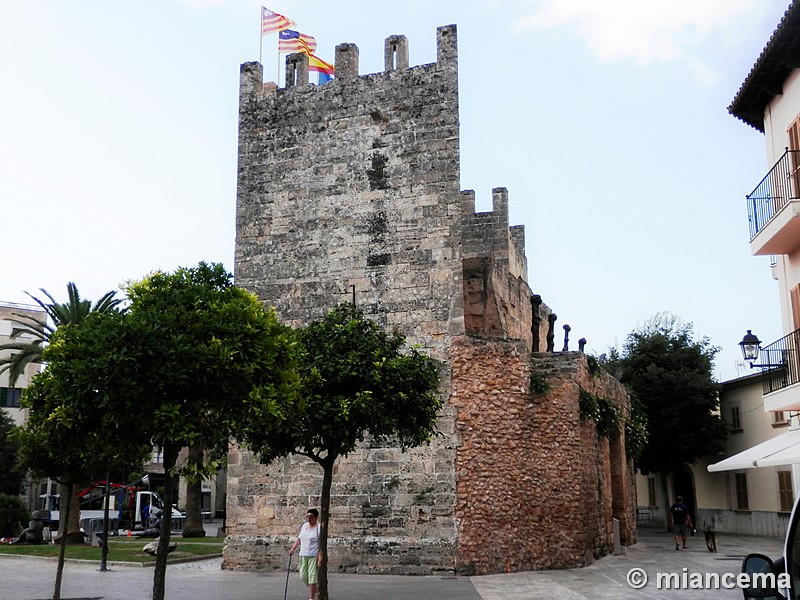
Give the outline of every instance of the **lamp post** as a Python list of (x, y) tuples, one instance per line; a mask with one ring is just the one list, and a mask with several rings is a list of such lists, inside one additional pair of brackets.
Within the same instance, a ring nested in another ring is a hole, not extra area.
[(755, 334), (750, 330), (747, 331), (739, 345), (741, 349), (744, 360), (748, 362), (751, 369), (756, 367), (764, 369), (767, 368), (780, 368), (785, 367), (785, 364), (772, 364), (764, 363), (754, 364), (757, 359), (758, 359), (761, 348), (760, 347), (761, 342)]
[(751, 330), (747, 330), (747, 332), (739, 344), (744, 360), (750, 363), (750, 368), (754, 367), (753, 363), (757, 360), (760, 350), (760, 341), (754, 333), (753, 335)]

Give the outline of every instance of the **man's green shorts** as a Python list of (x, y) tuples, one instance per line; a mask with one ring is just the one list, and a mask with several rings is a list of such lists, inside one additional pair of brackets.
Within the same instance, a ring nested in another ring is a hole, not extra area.
[(300, 564), (299, 571), (304, 585), (317, 584), (317, 556), (300, 556)]

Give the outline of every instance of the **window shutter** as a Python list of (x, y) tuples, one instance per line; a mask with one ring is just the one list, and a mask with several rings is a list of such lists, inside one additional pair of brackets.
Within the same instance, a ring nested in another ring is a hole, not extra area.
[(790, 295), (791, 311), (794, 329), (795, 330), (800, 329), (800, 283), (790, 290)]

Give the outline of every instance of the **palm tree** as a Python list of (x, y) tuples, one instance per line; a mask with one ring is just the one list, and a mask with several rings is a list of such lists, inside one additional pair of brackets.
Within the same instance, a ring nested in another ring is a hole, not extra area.
[[(22, 375), (29, 364), (41, 363), (43, 349), (54, 333), (61, 325), (78, 324), (92, 312), (108, 312), (117, 310), (123, 299), (114, 298), (116, 291), (106, 292), (93, 306), (90, 300), (82, 299), (75, 284), (70, 281), (67, 285), (68, 299), (67, 303), (58, 303), (44, 288), (39, 289), (50, 300), (49, 304), (26, 292), (44, 311), (46, 315), (44, 320), (24, 314), (14, 313), (15, 319), (9, 319), (22, 327), (13, 333), (8, 342), (0, 344), (0, 351), (11, 351), (10, 355), (0, 359), (0, 374), (9, 371), (9, 386), (14, 387), (18, 379)], [(67, 506), (74, 505), (69, 515), (61, 516), (60, 531), (67, 531), (67, 539), (83, 542), (83, 535), (80, 531), (79, 516), (80, 507), (77, 501), (67, 502)], [(34, 336), (32, 340), (19, 337), (26, 334)]]
[[(91, 312), (106, 312), (118, 309), (118, 305), (124, 301), (115, 297), (116, 291), (106, 292), (92, 307), (91, 301), (82, 299), (75, 284), (71, 282), (67, 285), (68, 295), (68, 303), (57, 303), (47, 291), (41, 288), (41, 292), (51, 301), (47, 303), (26, 292), (44, 311), (48, 317), (43, 321), (28, 315), (14, 313), (15, 318), (10, 320), (23, 327), (12, 333), (9, 341), (0, 345), (0, 351), (11, 351), (11, 355), (0, 359), (0, 374), (9, 371), (9, 386), (13, 387), (28, 365), (40, 363), (44, 346), (59, 326), (67, 324), (78, 324)], [(34, 336), (33, 340), (19, 338), (25, 334)]]

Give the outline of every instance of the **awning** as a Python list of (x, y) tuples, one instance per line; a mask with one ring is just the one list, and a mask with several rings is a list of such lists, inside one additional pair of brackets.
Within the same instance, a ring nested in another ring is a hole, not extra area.
[(791, 430), (719, 462), (708, 466), (707, 471), (714, 472), (762, 467), (790, 465), (796, 463), (800, 463), (800, 428)]

